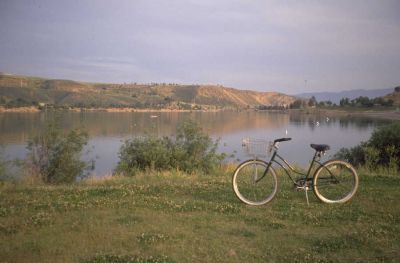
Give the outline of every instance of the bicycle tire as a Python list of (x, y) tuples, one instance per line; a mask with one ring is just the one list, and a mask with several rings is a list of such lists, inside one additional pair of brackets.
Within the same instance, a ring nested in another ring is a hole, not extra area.
[(331, 204), (338, 203), (344, 203), (349, 201), (355, 194), (358, 188), (359, 181), (357, 173), (351, 164), (345, 161), (339, 160), (331, 160), (322, 164), (315, 172), (313, 178), (313, 189), (315, 194), (320, 201)]
[(278, 181), (277, 176), (274, 170), (271, 166), (267, 172), (264, 177), (262, 177), (268, 166), (268, 163), (258, 160), (248, 160), (239, 165), (234, 172), (232, 180), (233, 189), (237, 197), (243, 202), (249, 205), (257, 206), (265, 204), (271, 201), (275, 196), (277, 192), (278, 186)]

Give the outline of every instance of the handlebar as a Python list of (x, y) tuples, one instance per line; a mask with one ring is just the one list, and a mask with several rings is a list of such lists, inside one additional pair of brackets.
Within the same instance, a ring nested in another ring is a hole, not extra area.
[(293, 138), (278, 138), (280, 139), (276, 139), (272, 142), (274, 143), (271, 143), (269, 148), (268, 151), (271, 152), (272, 152), (273, 149), (277, 150), (278, 148), (279, 141), (280, 142), (289, 141)]
[(289, 141), (293, 138), (278, 138), (280, 139), (275, 139), (274, 142), (274, 144), (279, 143), (277, 142)]

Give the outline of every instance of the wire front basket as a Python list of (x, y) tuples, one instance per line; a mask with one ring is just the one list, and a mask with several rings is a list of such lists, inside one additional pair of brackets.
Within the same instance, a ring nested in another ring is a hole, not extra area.
[(272, 143), (266, 140), (261, 139), (245, 138), (242, 141), (242, 147), (246, 153), (246, 154), (255, 159), (260, 158), (265, 158), (269, 156), (271, 152), (271, 149)]

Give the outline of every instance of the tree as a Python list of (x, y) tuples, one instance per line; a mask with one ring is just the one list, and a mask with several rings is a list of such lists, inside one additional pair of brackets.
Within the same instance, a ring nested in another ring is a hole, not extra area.
[(394, 102), (394, 100), (390, 99), (388, 99), (388, 100), (384, 102), (385, 103), (381, 105), (389, 107), (393, 106)]
[(317, 101), (315, 97), (316, 96), (312, 96), (309, 100), (308, 102), (308, 106), (311, 107), (313, 107), (317, 105)]
[(350, 99), (346, 97), (347, 98), (342, 98), (339, 103), (340, 105), (340, 106), (344, 107), (342, 106), (346, 106), (350, 104)]
[(91, 166), (87, 163), (80, 160), (81, 153), (88, 140), (88, 135), (85, 131), (77, 129), (64, 134), (57, 121), (47, 123), (45, 131), (28, 141), (28, 166), (31, 170), (31, 174), (40, 178), (43, 182), (52, 184), (65, 183), (72, 183), (77, 179), (86, 176), (85, 171)]
[(383, 105), (385, 104), (385, 100), (381, 97), (377, 97), (377, 98), (372, 99), (373, 104), (376, 105)]
[(290, 108), (293, 109), (297, 109), (302, 108), (303, 104), (303, 101), (301, 99), (297, 99), (292, 103), (290, 104)]
[(373, 102), (367, 97), (365, 96), (361, 96), (359, 97), (354, 100), (355, 104), (355, 105), (359, 105), (363, 107), (371, 107), (373, 106)]

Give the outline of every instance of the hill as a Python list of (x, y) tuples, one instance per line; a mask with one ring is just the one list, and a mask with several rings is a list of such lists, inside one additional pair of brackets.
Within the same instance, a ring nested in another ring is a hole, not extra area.
[(338, 104), (342, 98), (346, 98), (353, 99), (357, 98), (361, 96), (367, 97), (371, 99), (372, 98), (381, 97), (390, 93), (393, 91), (393, 88), (385, 88), (386, 89), (363, 90), (365, 89), (350, 90), (335, 92), (316, 92), (302, 93), (294, 95), (295, 96), (303, 98), (310, 98), (314, 96), (318, 102), (323, 101), (331, 101), (334, 103)]
[(398, 106), (400, 106), (400, 86), (396, 87), (392, 93), (388, 94), (386, 96), (382, 97), (387, 100), (393, 100), (393, 105)]
[(112, 107), (121, 108), (121, 107), (163, 109), (201, 109), (224, 108), (243, 108), (256, 107), (261, 105), (278, 106), (288, 105), (295, 101), (296, 97), (274, 92), (260, 92), (243, 90), (213, 85), (184, 85), (160, 83), (142, 84), (133, 83), (127, 84), (91, 83), (68, 80), (48, 79), (33, 77), (0, 74), (0, 105), (11, 107), (38, 105), (48, 104), (58, 107), (108, 108)]

